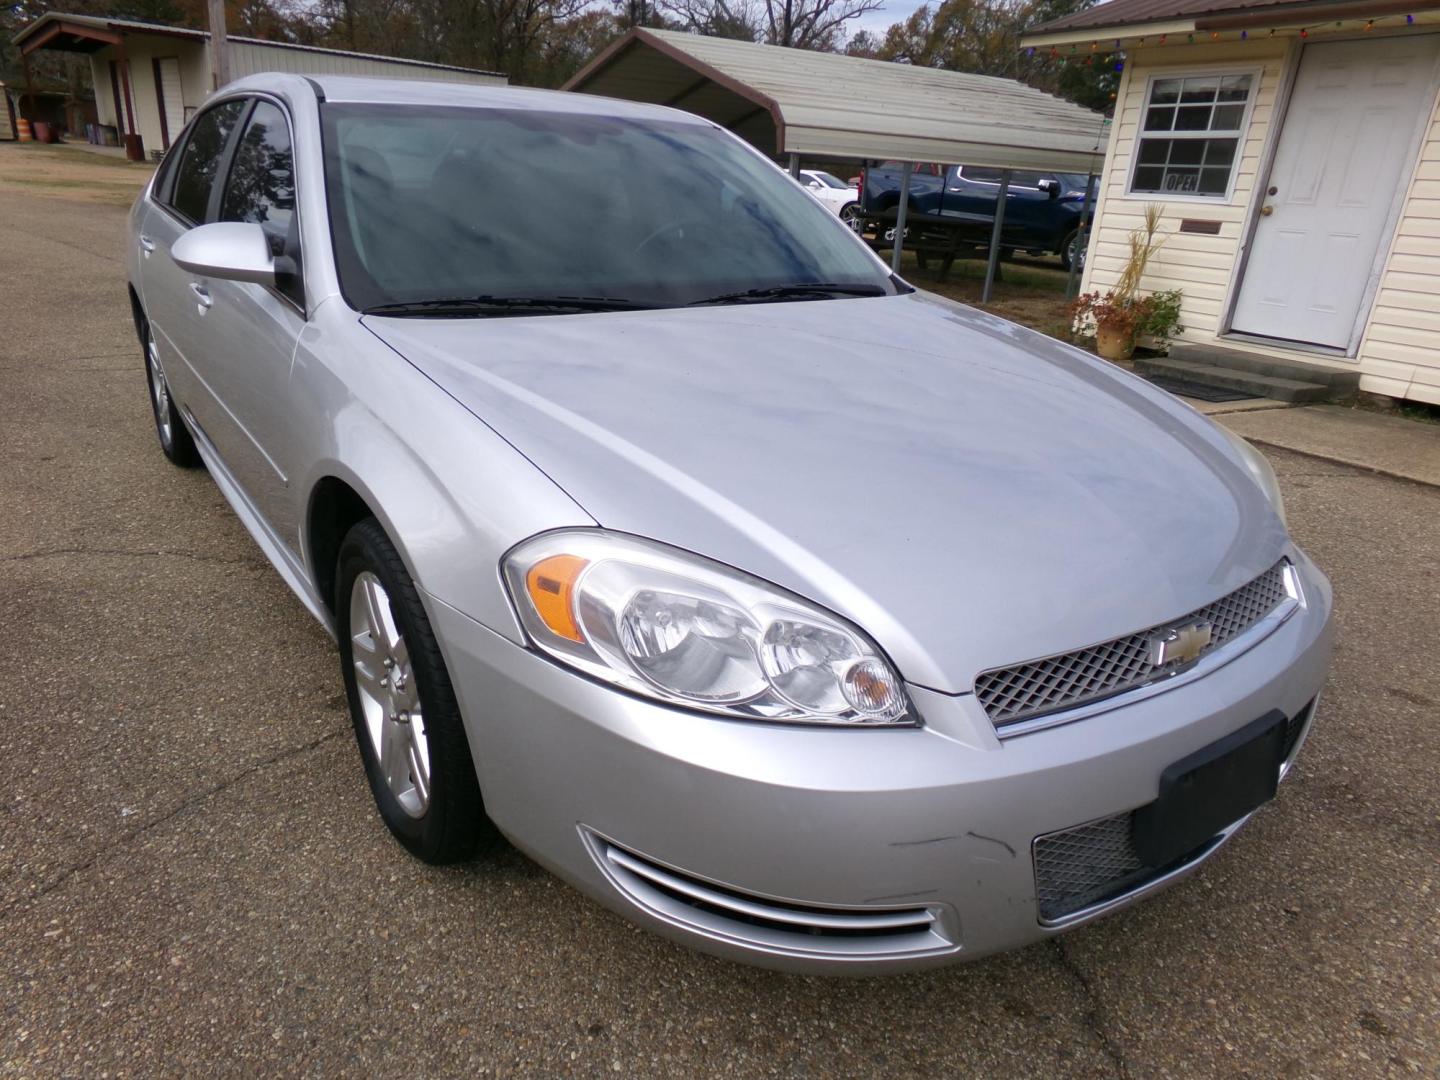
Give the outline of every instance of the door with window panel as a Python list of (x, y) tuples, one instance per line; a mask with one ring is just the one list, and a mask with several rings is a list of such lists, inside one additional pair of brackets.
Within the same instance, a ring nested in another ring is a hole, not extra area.
[(163, 369), (175, 400), (189, 413), (212, 439), (226, 440), (229, 418), (211, 391), (210, 361), (214, 348), (209, 334), (211, 309), (209, 283), (177, 265), (170, 256), (171, 247), (189, 228), (207, 221), (220, 172), (232, 138), (249, 103), (247, 99), (231, 99), (204, 111), (188, 129), (184, 144), (170, 152), (157, 175), (141, 236), (141, 286), (146, 314)]
[(255, 103), (234, 146), (215, 212), (215, 221), (256, 223), (264, 231), (273, 256), (296, 271), (274, 288), (247, 282), (212, 280), (209, 318), (213, 351), (208, 361), (211, 383), (242, 437), (226, 450), (227, 467), (285, 542), (298, 549), (298, 517), (289, 500), (289, 481), (293, 460), (293, 419), (289, 394), (291, 360), (305, 322), (296, 198), (294, 158), (290, 127), (283, 109), (273, 102), (262, 98)]

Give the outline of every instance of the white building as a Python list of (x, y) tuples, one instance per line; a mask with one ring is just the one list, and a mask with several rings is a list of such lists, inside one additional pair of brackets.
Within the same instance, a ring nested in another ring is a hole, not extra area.
[(1103, 291), (1114, 287), (1127, 260), (1127, 238), (1150, 202), (1163, 205), (1165, 241), (1141, 283), (1146, 290), (1182, 290), (1181, 377), (1205, 382), (1205, 368), (1275, 363), (1295, 365), (1295, 379), (1346, 371), (1368, 392), (1440, 405), (1440, 1), (1417, 0), (1407, 7), (1381, 0), (1113, 0), (1030, 30), (1023, 45), (1059, 58), (1125, 56), (1083, 288)]
[[(211, 92), (210, 34), (205, 31), (104, 17), (48, 12), (16, 34), (14, 41), (24, 56), (41, 49), (88, 53), (100, 123), (114, 126), (120, 135), (139, 134), (146, 153), (166, 150), (188, 118)], [(344, 51), (230, 36), (227, 41), (230, 78), (238, 78), (259, 72), (274, 71), (302, 74), (348, 74), (481, 84), (506, 84), (505, 74)]]

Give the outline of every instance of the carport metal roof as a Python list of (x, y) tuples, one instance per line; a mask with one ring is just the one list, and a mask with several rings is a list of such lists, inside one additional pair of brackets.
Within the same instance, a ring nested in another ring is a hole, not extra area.
[(780, 155), (954, 163), (1077, 173), (1097, 172), (1105, 154), (1106, 123), (1102, 115), (1012, 80), (667, 31), (635, 29), (600, 53), (564, 86), (567, 90), (668, 105), (697, 113)]

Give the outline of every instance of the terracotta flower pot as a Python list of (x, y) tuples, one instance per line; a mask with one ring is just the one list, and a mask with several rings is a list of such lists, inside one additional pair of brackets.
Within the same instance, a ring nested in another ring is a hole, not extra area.
[(1099, 323), (1096, 328), (1096, 352), (1103, 358), (1113, 362), (1122, 362), (1130, 360), (1134, 352), (1135, 342), (1133, 332), (1127, 328), (1108, 323)]

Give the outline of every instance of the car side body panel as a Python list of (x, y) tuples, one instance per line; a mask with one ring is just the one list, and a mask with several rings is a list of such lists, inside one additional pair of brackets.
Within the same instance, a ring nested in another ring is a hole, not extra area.
[[(292, 513), (304, 524), (316, 486), (331, 476), (358, 493), (384, 526), (421, 588), (515, 642), (524, 640), (498, 573), (502, 555), (518, 540), (553, 528), (594, 525), (593, 519), (515, 449), (388, 346), (362, 329), (354, 312), (335, 299), (321, 307), (299, 339), (288, 396), (295, 416), (326, 417), (325, 424), (295, 426), (287, 452), (303, 465), (291, 482)], [(314, 573), (313, 550), (303, 526), (293, 539)]]

